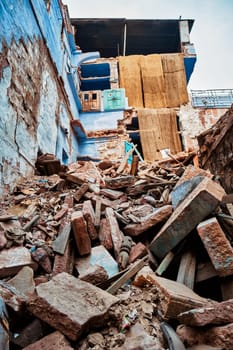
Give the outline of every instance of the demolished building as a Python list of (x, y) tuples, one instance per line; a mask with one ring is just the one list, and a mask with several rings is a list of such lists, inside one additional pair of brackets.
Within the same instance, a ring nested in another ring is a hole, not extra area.
[[(3, 349), (109, 349), (185, 349), (185, 346), (228, 350), (232, 349), (232, 276), (233, 272), (231, 150), (232, 108), (209, 130), (204, 130), (216, 121), (229, 107), (229, 99), (208, 114), (208, 94), (203, 107), (193, 91), (191, 108), (187, 87), (197, 57), (189, 36), (194, 20), (69, 19), (68, 8), (60, 1), (37, 1), (24, 0), (13, 4), (3, 0), (0, 5), (0, 53), (0, 162), (1, 166), (0, 239), (0, 343)], [(197, 158), (197, 139), (201, 148)], [(29, 19), (22, 23), (22, 16)]]

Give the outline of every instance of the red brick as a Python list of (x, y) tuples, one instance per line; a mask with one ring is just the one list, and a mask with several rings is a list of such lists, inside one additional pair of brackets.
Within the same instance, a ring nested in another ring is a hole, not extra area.
[(107, 249), (110, 250), (113, 248), (113, 244), (111, 234), (109, 221), (108, 220), (104, 218), (105, 219), (102, 219), (100, 223), (99, 236), (100, 243)]
[(113, 209), (108, 207), (107, 209), (106, 207), (106, 218), (110, 227), (110, 231), (112, 239), (115, 257), (117, 260), (119, 255), (119, 254), (123, 237), (123, 236), (119, 228), (119, 226), (116, 217), (115, 217)]
[(147, 249), (145, 245), (140, 242), (131, 248), (131, 249), (129, 257), (129, 263), (133, 263), (134, 262), (138, 259), (144, 257), (147, 253)]
[(212, 218), (200, 223), (197, 227), (197, 231), (206, 249), (214, 267), (218, 274), (222, 277), (228, 276), (233, 274), (233, 249), (230, 243), (226, 237), (221, 227), (216, 218)]
[(72, 226), (75, 239), (79, 254), (82, 256), (85, 255), (90, 254), (91, 250), (91, 243), (90, 238), (87, 231), (87, 228), (85, 220), (81, 211), (77, 211), (73, 213), (71, 218), (72, 222)]
[(183, 201), (175, 210), (152, 242), (150, 246), (151, 251), (159, 258), (162, 258), (180, 242), (206, 217), (215, 210), (225, 193), (224, 189), (220, 185), (208, 178), (205, 178)]
[(25, 350), (70, 350), (74, 349), (70, 346), (70, 344), (63, 334), (62, 334), (58, 331), (57, 331), (48, 335), (34, 343), (29, 345), (22, 349)]
[(109, 317), (109, 310), (111, 306), (118, 302), (118, 298), (91, 284), (80, 280), (69, 274), (65, 273), (61, 273), (53, 277), (49, 282), (40, 284), (36, 288), (37, 295), (31, 298), (27, 305), (28, 310), (36, 316), (57, 330), (61, 332), (70, 339), (75, 341), (82, 336), (85, 331), (94, 327), (100, 327), (107, 324), (106, 323)]
[(93, 203), (89, 200), (85, 201), (84, 200), (82, 212), (87, 224), (87, 227), (88, 233), (91, 239), (94, 240), (98, 238), (97, 230), (96, 229), (94, 224), (95, 220), (95, 213), (92, 204)]

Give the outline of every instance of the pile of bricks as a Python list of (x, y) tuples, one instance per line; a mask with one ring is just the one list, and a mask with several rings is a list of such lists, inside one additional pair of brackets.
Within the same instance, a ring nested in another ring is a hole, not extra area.
[[(152, 288), (157, 302), (153, 312), (161, 321), (181, 323), (176, 332), (189, 347), (199, 344), (231, 349), (233, 324), (230, 314), (226, 311), (232, 309), (233, 272), (232, 221), (230, 210), (230, 197), (210, 173), (193, 165), (194, 154), (182, 154), (151, 164), (140, 162), (130, 168), (127, 164), (127, 158), (117, 162), (106, 160), (95, 163), (91, 161), (79, 161), (70, 165), (58, 174), (47, 176), (43, 174), (20, 182), (11, 194), (7, 194), (1, 203), (0, 212), (0, 284), (1, 298), (9, 310), (10, 342), (12, 349), (86, 349), (82, 342), (97, 329), (101, 329), (111, 322), (113, 308), (120, 307), (121, 301), (118, 295), (131, 280), (131, 288), (140, 288), (143, 296), (145, 286)], [(144, 349), (146, 336), (154, 344), (153, 338), (143, 330), (144, 336), (132, 342)], [(127, 333), (117, 349), (125, 349), (131, 335)], [(166, 345), (166, 335), (154, 348), (163, 349)], [(106, 349), (103, 338), (100, 345), (89, 346), (96, 349)], [(123, 315), (118, 320), (119, 335)], [(46, 167), (50, 166), (47, 156)]]

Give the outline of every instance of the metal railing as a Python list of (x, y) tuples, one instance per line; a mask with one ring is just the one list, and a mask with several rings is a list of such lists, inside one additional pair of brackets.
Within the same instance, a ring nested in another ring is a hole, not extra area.
[(191, 90), (191, 95), (192, 105), (193, 107), (206, 108), (230, 108), (233, 103), (233, 89), (215, 89), (213, 90)]

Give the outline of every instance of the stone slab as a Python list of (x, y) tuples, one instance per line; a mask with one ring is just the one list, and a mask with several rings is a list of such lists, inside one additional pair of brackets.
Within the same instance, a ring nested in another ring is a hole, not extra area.
[(63, 334), (62, 335), (59, 331), (56, 331), (31, 344), (22, 349), (25, 350), (72, 350), (73, 348)]
[(105, 325), (108, 317), (109, 308), (119, 300), (117, 298), (89, 283), (80, 280), (66, 273), (61, 273), (52, 278), (49, 282), (40, 284), (36, 288), (37, 296), (31, 298), (27, 306), (29, 311), (37, 317), (46, 322), (51, 326), (62, 333), (70, 339), (74, 341), (81, 337), (82, 334), (91, 329)]
[(184, 200), (176, 209), (153, 240), (150, 246), (151, 251), (155, 254), (155, 256), (161, 259), (180, 242), (202, 221), (210, 214), (214, 211), (225, 194), (224, 190), (220, 185), (208, 178), (204, 178), (201, 182)]
[(14, 247), (16, 248), (5, 249), (1, 251), (0, 258), (0, 278), (2, 278), (12, 276), (16, 274), (20, 271), (22, 267), (27, 266), (29, 266), (36, 270), (37, 264), (32, 260), (31, 255), (28, 249), (24, 247)]

